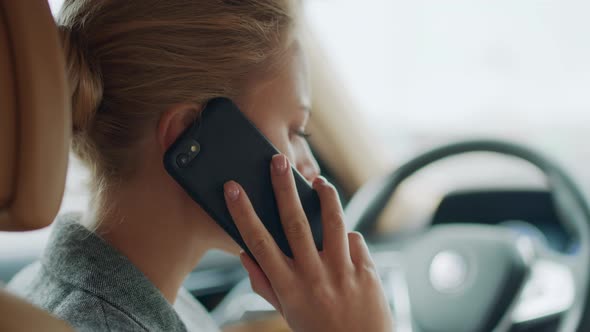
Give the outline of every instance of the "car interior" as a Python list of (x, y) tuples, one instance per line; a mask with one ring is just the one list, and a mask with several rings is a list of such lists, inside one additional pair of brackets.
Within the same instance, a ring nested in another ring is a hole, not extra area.
[[(358, 119), (357, 104), (331, 62), (322, 39), (309, 28), (303, 32), (312, 75), (313, 101), (314, 114), (310, 121), (311, 144), (325, 177), (337, 186), (345, 211), (347, 227), (363, 234), (373, 255), (395, 322), (397, 332), (541, 331), (590, 331), (590, 206), (583, 183), (545, 150), (512, 140), (465, 137), (432, 145), (392, 162), (368, 125)], [(0, 285), (7, 282), (21, 269), (39, 258), (52, 222), (65, 203), (84, 211), (83, 195), (67, 188), (83, 186), (84, 177), (69, 151), (71, 113), (67, 93), (64, 65), (52, 10), (46, 0), (15, 1), (1, 0), (0, 6), (0, 186)], [(216, 251), (207, 254), (183, 284), (210, 312), (223, 331), (289, 331), (288, 327), (277, 311), (252, 290), (247, 275), (238, 258)], [(68, 325), (0, 288), (0, 331), (70, 331)], [(471, 168), (479, 168), (467, 186), (447, 185)], [(500, 182), (506, 164), (519, 168), (519, 175)]]
[[(0, 137), (0, 152), (2, 156), (0, 167), (0, 230), (5, 231), (25, 231), (44, 227), (51, 223), (59, 208), (64, 189), (68, 155), (70, 123), (66, 93), (64, 66), (55, 26), (47, 3), (43, 1), (20, 2), (16, 1), (3, 1), (0, 5)], [(0, 320), (0, 331), (31, 331), (35, 330), (58, 331), (70, 331), (66, 324), (14, 296), (2, 291), (0, 295), (0, 308), (3, 314)]]

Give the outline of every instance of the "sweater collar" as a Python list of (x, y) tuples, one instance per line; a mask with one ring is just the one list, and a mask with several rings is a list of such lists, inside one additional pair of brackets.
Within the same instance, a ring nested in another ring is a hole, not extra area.
[(123, 255), (99, 236), (78, 223), (82, 215), (76, 214), (69, 214), (58, 217), (51, 235), (48, 245), (42, 258), (42, 264), (53, 274), (64, 281), (82, 289), (109, 303), (126, 314), (140, 325), (148, 330), (173, 331), (184, 331), (185, 327), (178, 315), (161, 293), (147, 278), (142, 272), (138, 269)]

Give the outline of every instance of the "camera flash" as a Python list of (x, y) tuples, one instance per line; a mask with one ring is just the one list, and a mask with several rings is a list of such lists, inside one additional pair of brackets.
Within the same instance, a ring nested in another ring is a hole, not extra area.
[(195, 145), (192, 145), (190, 149), (191, 149), (192, 152), (196, 152), (198, 149), (199, 148)]

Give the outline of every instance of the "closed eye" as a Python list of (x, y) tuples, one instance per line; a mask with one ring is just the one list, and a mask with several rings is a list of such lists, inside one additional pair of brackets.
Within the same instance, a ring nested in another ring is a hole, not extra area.
[(312, 136), (311, 135), (311, 134), (300, 129), (295, 132), (296, 135), (306, 139)]

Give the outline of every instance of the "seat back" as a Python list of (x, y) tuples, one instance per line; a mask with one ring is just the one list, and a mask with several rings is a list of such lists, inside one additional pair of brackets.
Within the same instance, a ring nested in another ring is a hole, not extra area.
[[(46, 0), (0, 0), (0, 230), (9, 231), (31, 230), (49, 225), (58, 211), (64, 190), (68, 156), (71, 118), (67, 95), (65, 72), (62, 53), (55, 24)], [(65, 322), (58, 320), (47, 313), (16, 297), (0, 290), (0, 331), (72, 331)]]
[(54, 218), (59, 208), (64, 189), (71, 129), (71, 115), (68, 103), (63, 55), (58, 38), (57, 29), (46, 0), (30, 0), (24, 1), (0, 0), (0, 230), (30, 230), (47, 226)]

